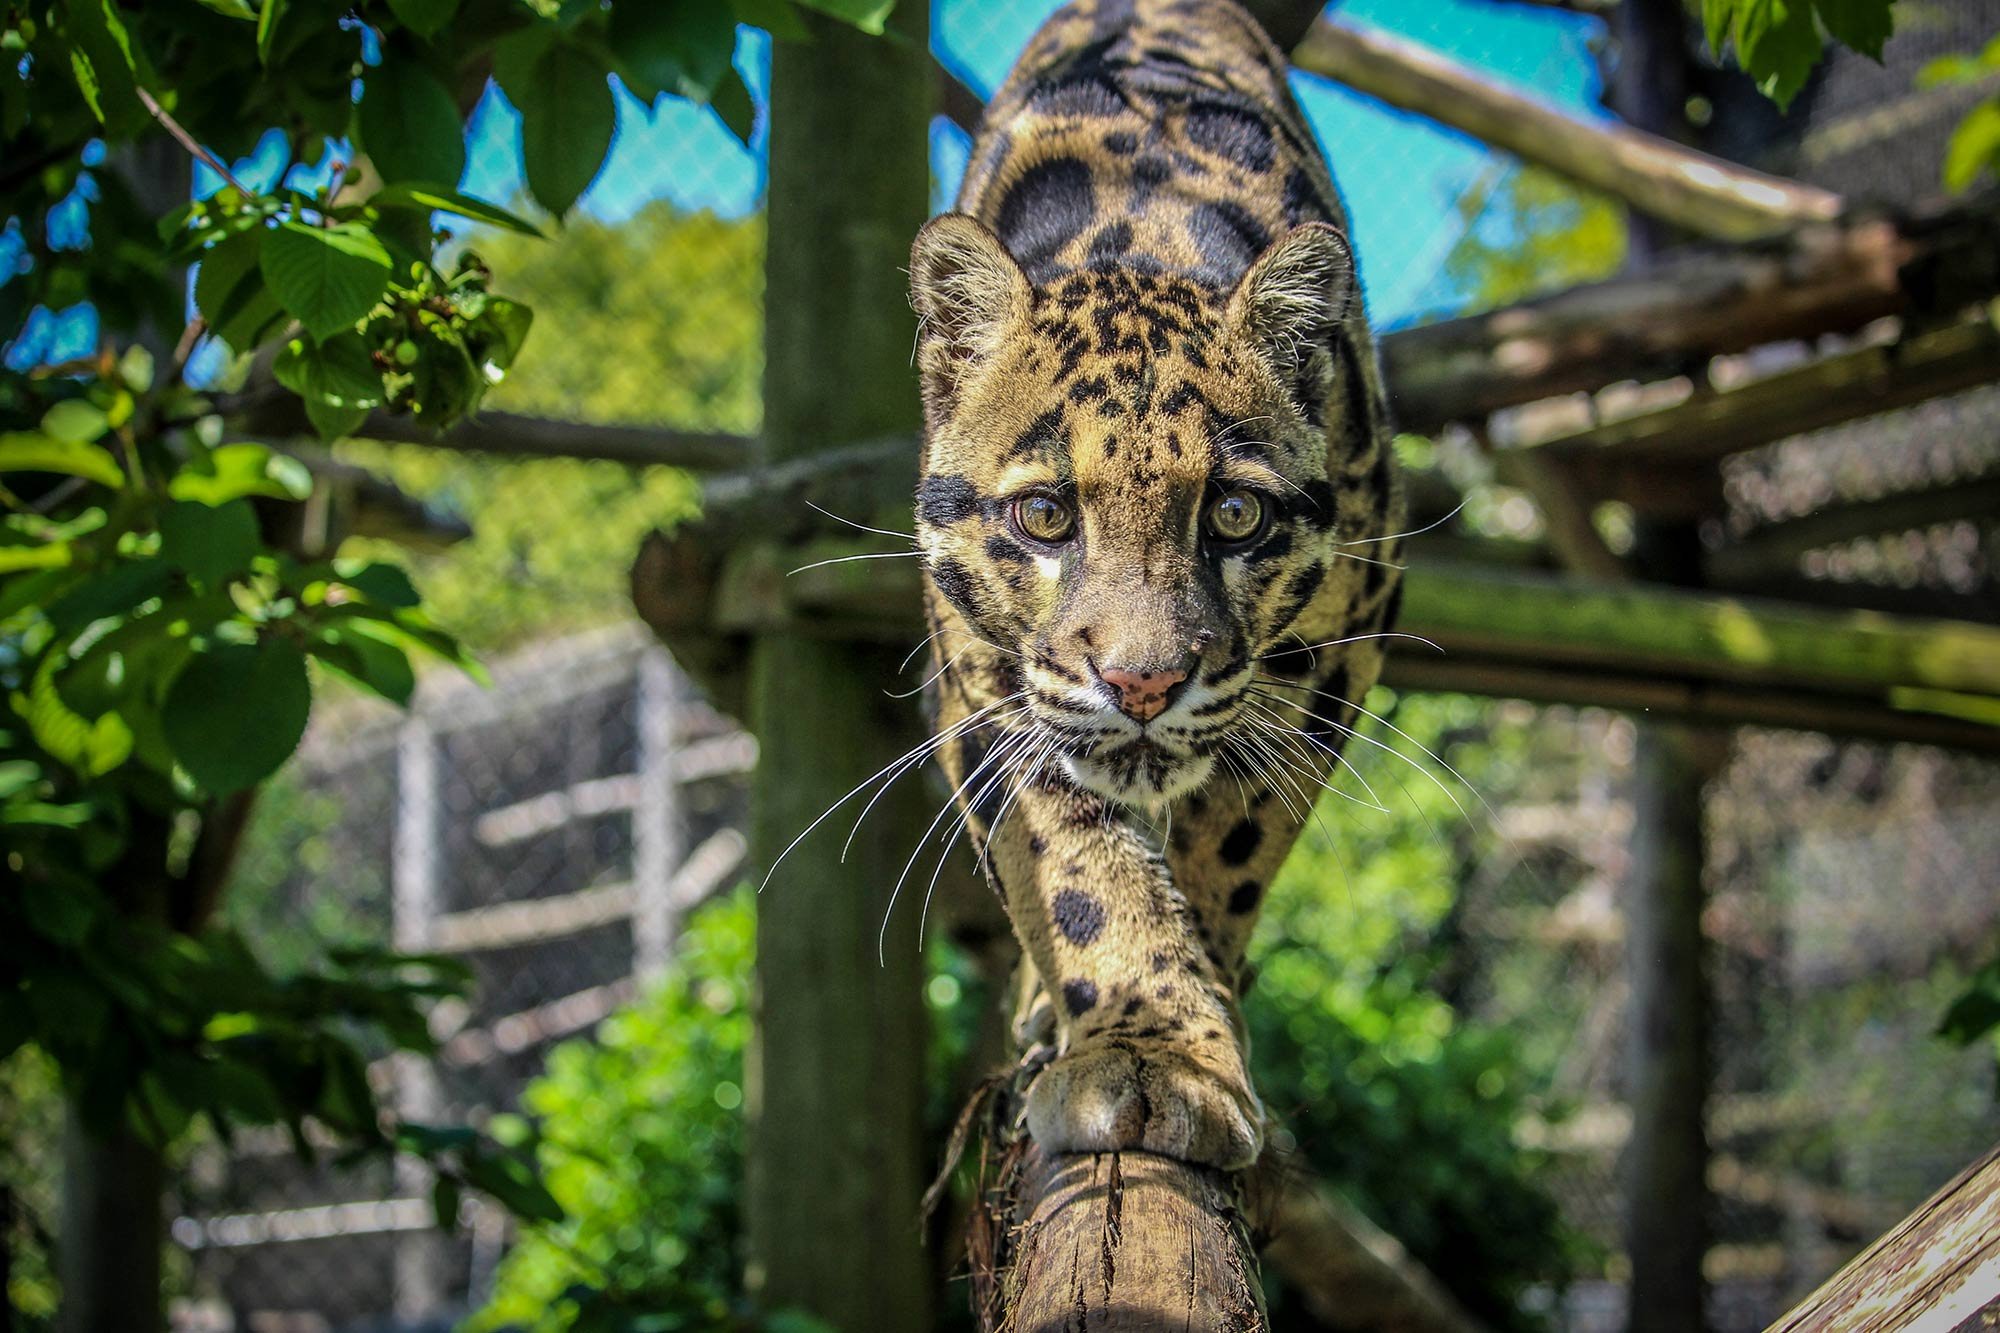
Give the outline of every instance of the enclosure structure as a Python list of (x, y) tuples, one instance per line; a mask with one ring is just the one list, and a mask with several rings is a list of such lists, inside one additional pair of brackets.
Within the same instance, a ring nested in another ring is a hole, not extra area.
[[(1989, 582), (1925, 578), (1909, 589), (1851, 577), (1861, 549), (1884, 534), (1920, 533), (1992, 512), (1990, 458), (1933, 460), (1879, 487), (1797, 503), (1802, 458), (1865, 457), (1876, 439), (1918, 435), (1938, 409), (1990, 421), (2000, 363), (1989, 302), (2000, 292), (2000, 209), (1989, 199), (1938, 209), (1866, 208), (1837, 193), (1757, 176), (1662, 140), (1535, 116), (1432, 58), (1301, 11), (1271, 19), (1299, 62), (1565, 171), (1663, 217), (1673, 231), (1640, 272), (1585, 290), (1389, 336), (1384, 351), (1404, 429), (1440, 438), (1534, 496), (1540, 524), (1527, 541), (1474, 541), (1436, 531), (1414, 538), (1405, 627), (1439, 641), (1447, 656), (1392, 658), (1392, 685), (1601, 706), (1700, 729), (1763, 725), (1993, 753), (1997, 650)], [(829, 33), (819, 46), (786, 53), (776, 72), (771, 193), (773, 271), (766, 440), (489, 417), (457, 438), (465, 448), (655, 460), (711, 472), (704, 523), (650, 542), (634, 574), (640, 609), (725, 707), (759, 726), (767, 743), (755, 861), (843, 790), (826, 756), (855, 760), (915, 724), (878, 701), (883, 666), (917, 638), (914, 572), (892, 560), (785, 574), (816, 559), (880, 549), (807, 506), (904, 530), (915, 456), (898, 249), (922, 213), (922, 117), (935, 87), (917, 38), (888, 52)], [(897, 1235), (925, 1169), (910, 1118), (915, 1072), (877, 1067), (883, 1031), (914, 1033), (922, 1024), (915, 975), (814, 974), (829, 957), (868, 961), (874, 917), (841, 900), (882, 890), (882, 863), (864, 862), (812, 908), (768, 915), (769, 975), (817, 979), (767, 999), (766, 1029), (824, 1064), (761, 1109), (763, 1223), (759, 1271), (768, 1293), (833, 1293), (798, 1237)], [(1685, 1024), (1681, 1043), (1639, 1044), (1631, 1143), (1632, 1197), (1678, 1199), (1623, 1221), (1635, 1278), (1664, 1327), (1691, 1327), (1708, 1239), (1694, 1228), (1719, 1174), (1704, 1144), (1705, 1025)], [(1624, 913), (1640, 1011), (1702, 1012), (1699, 731), (1646, 735), (1641, 796), (1629, 812), (1661, 852)], [(1332, 1212), (1290, 1227), (1273, 1263), (1330, 1273), (1442, 1328), (1465, 1322), (1353, 1217)], [(396, 876), (406, 941), (442, 943), (421, 790), (437, 737), (420, 716), (395, 749), (413, 795)], [(852, 1265), (837, 1300), (889, 1302), (921, 1321), (916, 1264), (880, 1281)], [(509, 931), (550, 928), (554, 908), (445, 923), (465, 947), (505, 949)], [(1452, 469), (1414, 473), (1415, 527), (1446, 517), (1458, 499)], [(895, 189), (840, 190), (857, 143), (897, 164)], [(871, 1124), (880, 1135), (834, 1156), (781, 1157), (837, 1123)], [(991, 941), (994, 926), (975, 895), (946, 901), (962, 934)], [(612, 892), (569, 907), (580, 933), (630, 906)], [(590, 787), (565, 809), (600, 818), (614, 788)], [(821, 378), (861, 393), (833, 407), (806, 392)], [(946, 84), (936, 104), (969, 115), (966, 90)], [(1104, 1193), (1076, 1192), (1088, 1236)], [(1132, 1245), (1147, 1214), (1135, 1207), (1119, 1224)], [(833, 64), (866, 95), (823, 84)], [(857, 1007), (827, 1022), (830, 995)], [(843, 292), (824, 275), (866, 273)], [(1633, 948), (1641, 928), (1663, 947)], [(840, 730), (871, 717), (879, 732)]]

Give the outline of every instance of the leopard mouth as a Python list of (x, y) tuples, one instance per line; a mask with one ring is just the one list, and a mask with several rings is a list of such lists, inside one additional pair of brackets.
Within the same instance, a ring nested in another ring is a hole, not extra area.
[(1066, 755), (1064, 765), (1076, 783), (1095, 794), (1126, 804), (1156, 806), (1176, 799), (1205, 783), (1213, 767), (1212, 756), (1192, 754), (1169, 747), (1157, 737), (1146, 733), (1110, 746)]

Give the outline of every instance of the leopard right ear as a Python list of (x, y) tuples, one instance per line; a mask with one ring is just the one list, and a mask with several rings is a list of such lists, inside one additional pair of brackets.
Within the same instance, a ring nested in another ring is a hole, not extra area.
[(999, 350), (1010, 327), (1027, 317), (1032, 290), (1024, 273), (993, 232), (973, 217), (962, 213), (948, 213), (932, 219), (917, 234), (912, 249), (911, 300), (919, 318), (919, 368), (927, 389), (952, 394), (968, 372), (987, 361)]

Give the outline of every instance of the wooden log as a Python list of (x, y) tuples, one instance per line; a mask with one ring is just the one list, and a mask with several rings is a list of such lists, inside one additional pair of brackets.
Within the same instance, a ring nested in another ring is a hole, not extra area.
[(1024, 1138), (1013, 1145), (977, 1234), (974, 1282), (989, 1299), (981, 1303), (982, 1329), (1015, 1333), (1155, 1333), (1188, 1328), (1224, 1333), (1263, 1333), (1267, 1329), (1254, 1249), (1237, 1179), (1145, 1152), (1046, 1155)]
[(2000, 295), (2000, 196), (1898, 220), (1879, 219), (1835, 227), (1809, 226), (1778, 240), (1724, 250), (1689, 250), (1668, 255), (1644, 272), (1577, 288), (1496, 311), (1393, 332), (1382, 343), (1385, 371), (1401, 427), (1427, 434), (1449, 422), (1482, 418), (1498, 409), (1570, 393), (1589, 392), (1624, 379), (1664, 378), (1701, 366), (1711, 357), (1770, 343), (1852, 331), (1886, 316), (1930, 318)]
[(1968, 1333), (2000, 1326), (2000, 1146), (1995, 1147), (1960, 1173), (1776, 1323), (1766, 1333), (1809, 1333), (1836, 1328), (1844, 1333), (1902, 1333), (1907, 1330)]
[(1698, 392), (1682, 402), (1534, 445), (1575, 486), (1597, 498), (1621, 500), (1644, 512), (1671, 517), (1693, 517), (1688, 505), (1719, 506), (1720, 490), (1715, 484), (1693, 484), (1687, 473), (1712, 480), (1714, 464), (1731, 454), (2000, 380), (2000, 328), (1984, 319), (1823, 358), (1728, 390)]
[(1429, 49), (1383, 31), (1322, 19), (1291, 52), (1294, 65), (1433, 120), (1622, 199), (1641, 211), (1700, 236), (1732, 242), (1771, 236), (1807, 223), (1829, 223), (1843, 214), (1845, 202), (1832, 192), (1751, 170), (1619, 123), (1585, 121), (1508, 90)]

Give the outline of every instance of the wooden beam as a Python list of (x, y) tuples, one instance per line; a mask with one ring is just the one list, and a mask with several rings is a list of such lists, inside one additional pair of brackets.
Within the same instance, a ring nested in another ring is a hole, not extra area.
[(1404, 429), (1429, 434), (1447, 422), (1480, 419), (1498, 409), (1571, 393), (1590, 392), (1623, 379), (1663, 378), (1700, 367), (1711, 357), (1775, 342), (1853, 331), (1879, 318), (1898, 315), (1933, 318), (2000, 295), (2000, 195), (1988, 198), (1897, 221), (1878, 219), (1837, 227), (1808, 227), (1778, 240), (1724, 250), (1690, 250), (1666, 257), (1645, 272), (1572, 289), (1505, 309), (1394, 332), (1382, 341), (1385, 370), (1399, 422)]
[(1728, 390), (1698, 391), (1680, 403), (1539, 443), (1534, 448), (1582, 490), (1598, 498), (1621, 500), (1644, 512), (1687, 518), (1686, 505), (1720, 501), (1719, 486), (1684, 484), (1668, 474), (1711, 474), (1715, 464), (1734, 453), (2000, 381), (2000, 328), (1984, 319), (1820, 359)]
[(1768, 237), (1808, 223), (1831, 223), (1845, 212), (1844, 200), (1831, 192), (1751, 170), (1616, 122), (1585, 121), (1505, 88), (1423, 46), (1377, 29), (1321, 19), (1291, 53), (1294, 65), (1440, 123), (1629, 202), (1636, 209), (1700, 236), (1729, 242)]
[[(1990, 475), (1945, 486), (1900, 492), (1872, 499), (1844, 502), (1761, 527), (1703, 557), (1705, 570), (1712, 582), (1728, 584), (1797, 575), (1799, 562), (1808, 552), (1872, 536), (1898, 534), (1946, 523), (1970, 520), (1990, 522), (2000, 511), (2000, 475)], [(1849, 585), (1831, 584), (1828, 591), (1835, 594)]]
[(2000, 1145), (1976, 1160), (1777, 1322), (1767, 1333), (1808, 1333), (1812, 1330), (1838, 1329), (1845, 1333), (1889, 1333), (1893, 1330), (1973, 1330), (1995, 1327), (2000, 1313)]
[(760, 454), (756, 440), (724, 432), (694, 432), (647, 426), (615, 425), (536, 418), (503, 412), (485, 412), (438, 436), (408, 417), (378, 411), (371, 414), (357, 435), (378, 440), (413, 443), (507, 457), (577, 457), (644, 465), (661, 464), (700, 470), (740, 468), (755, 462)]

